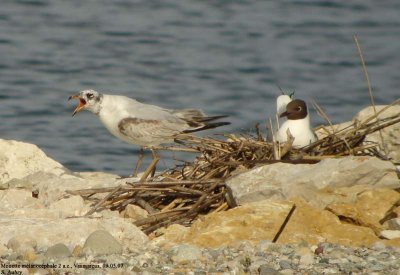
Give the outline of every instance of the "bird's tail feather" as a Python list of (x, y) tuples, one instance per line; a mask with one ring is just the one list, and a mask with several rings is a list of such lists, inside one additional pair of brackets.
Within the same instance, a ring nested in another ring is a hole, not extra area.
[[(214, 123), (207, 123), (198, 128), (193, 129), (189, 129), (182, 132), (185, 133), (191, 133), (205, 130), (210, 129), (216, 128), (222, 126), (229, 125), (232, 123), (228, 122), (216, 122)], [(218, 118), (223, 117), (227, 117), (225, 116), (221, 116)], [(215, 118), (211, 120), (218, 119), (216, 118)]]
[(219, 119), (229, 117), (226, 115), (221, 115), (219, 116), (214, 116), (204, 117), (206, 116), (202, 117), (192, 117), (192, 121), (193, 120), (200, 123), (204, 122), (208, 122), (213, 121)]

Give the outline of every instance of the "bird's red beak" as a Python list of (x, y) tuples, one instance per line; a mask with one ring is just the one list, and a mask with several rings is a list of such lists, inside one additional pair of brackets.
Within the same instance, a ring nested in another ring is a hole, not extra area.
[(281, 118), (289, 115), (290, 114), (286, 111), (280, 114), (282, 115), (278, 116)]
[(79, 99), (79, 103), (77, 107), (75, 109), (72, 116), (73, 116), (77, 113), (81, 111), (85, 106), (86, 105), (86, 101), (78, 95), (73, 95), (68, 98), (68, 100), (75, 99)]

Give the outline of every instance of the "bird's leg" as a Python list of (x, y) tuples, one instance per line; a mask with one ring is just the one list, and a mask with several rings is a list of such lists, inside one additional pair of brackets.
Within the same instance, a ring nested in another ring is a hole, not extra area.
[(150, 148), (150, 149), (152, 153), (153, 159), (149, 166), (148, 166), (146, 170), (142, 176), (140, 180), (140, 182), (141, 182), (145, 181), (150, 174), (152, 174), (154, 175), (156, 167), (156, 165), (160, 158), (155, 153), (153, 148)]
[(160, 158), (157, 154), (154, 148), (152, 148), (151, 151), (153, 159), (153, 161), (156, 160), (154, 167), (152, 169), (151, 173), (151, 177), (154, 177), (156, 170), (156, 165)]
[(133, 177), (137, 177), (138, 169), (140, 168), (142, 161), (144, 157), (144, 151), (142, 146), (140, 149), (138, 160), (137, 160), (135, 168), (133, 173)]

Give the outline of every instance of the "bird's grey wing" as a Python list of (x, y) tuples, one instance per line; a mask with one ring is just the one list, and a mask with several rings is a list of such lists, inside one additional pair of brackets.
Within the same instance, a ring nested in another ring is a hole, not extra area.
[(178, 109), (176, 110), (170, 110), (170, 113), (179, 117), (185, 120), (191, 120), (194, 118), (201, 118), (206, 117), (202, 110), (194, 109)]
[(172, 138), (176, 135), (180, 133), (187, 128), (184, 122), (180, 120), (168, 120), (150, 119), (146, 119), (131, 117), (122, 119), (119, 123), (118, 126), (119, 131), (124, 135), (135, 140), (146, 139), (155, 141), (160, 140)]
[(165, 109), (155, 105), (145, 104), (136, 101), (134, 102), (130, 102), (125, 106), (124, 110), (127, 114), (128, 116), (141, 119), (148, 120), (171, 120), (178, 119), (178, 117), (171, 113), (170, 109)]

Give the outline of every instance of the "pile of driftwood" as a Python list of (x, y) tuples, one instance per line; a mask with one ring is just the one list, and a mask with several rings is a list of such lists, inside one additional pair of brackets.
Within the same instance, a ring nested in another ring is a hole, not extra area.
[(270, 164), (278, 162), (301, 163), (315, 163), (325, 158), (352, 155), (375, 155), (381, 158), (385, 158), (377, 149), (378, 144), (364, 144), (363, 140), (367, 135), (394, 124), (400, 122), (400, 114), (392, 117), (377, 120), (378, 115), (399, 102), (397, 101), (364, 121), (336, 132), (331, 131), (329, 126), (321, 128), (326, 130), (325, 137), (300, 150), (290, 147), (293, 140), (288, 132), (289, 141), (282, 145), (271, 142), (262, 134), (258, 126), (254, 135), (243, 135), (239, 137), (231, 134), (219, 136), (218, 138), (204, 137), (198, 137), (190, 135), (180, 137), (176, 140), (180, 146), (173, 149), (176, 150), (198, 152), (197, 156), (194, 161), (157, 175), (156, 177), (148, 178), (136, 183), (127, 183), (123, 186), (112, 188), (77, 190), (69, 193), (82, 195), (85, 199), (93, 201), (93, 207), (87, 215), (103, 209), (123, 211), (128, 204), (138, 205), (149, 212), (149, 217), (134, 222), (148, 234), (162, 227), (175, 223), (188, 225), (200, 215), (226, 210), (235, 204), (226, 197), (225, 179), (237, 172), (246, 170), (260, 164)]

